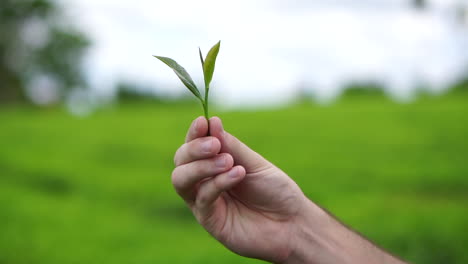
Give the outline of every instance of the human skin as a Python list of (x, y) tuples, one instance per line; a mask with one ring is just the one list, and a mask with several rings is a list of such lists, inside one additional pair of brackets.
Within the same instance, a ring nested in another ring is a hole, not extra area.
[(185, 201), (200, 224), (215, 238), (230, 250), (242, 256), (260, 259), (275, 263), (324, 263), (404, 263), (376, 246), (356, 233), (350, 230), (305, 196), (297, 184), (285, 173), (223, 129), (221, 120), (217, 117), (211, 117), (208, 137), (208, 122), (203, 116), (194, 120), (187, 134), (185, 142), (176, 152), (174, 160), (176, 167), (172, 174), (172, 182), (176, 191)]

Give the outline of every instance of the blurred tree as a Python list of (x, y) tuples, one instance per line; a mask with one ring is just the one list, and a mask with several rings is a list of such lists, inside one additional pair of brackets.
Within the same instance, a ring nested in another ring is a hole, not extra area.
[(377, 82), (370, 81), (366, 82), (352, 82), (345, 86), (344, 87), (343, 92), (341, 96), (345, 98), (350, 97), (362, 96), (379, 97), (384, 97), (386, 96), (384, 86)]
[(425, 0), (412, 0), (413, 4), (413, 6), (420, 9), (424, 9), (427, 5), (427, 1)]
[(464, 93), (468, 92), (468, 74), (466, 74), (466, 77), (461, 79), (461, 80), (454, 84), (451, 90), (452, 90), (452, 92), (460, 93), (460, 92)]
[(468, 2), (462, 3), (464, 2), (459, 2), (456, 8), (456, 15), (459, 22), (463, 25), (468, 26)]
[(116, 97), (117, 101), (122, 102), (131, 102), (146, 101), (150, 102), (157, 101), (163, 101), (154, 94), (149, 93), (150, 89), (130, 81), (121, 81), (117, 83), (116, 88), (117, 92), (116, 93)]
[(2, 0), (0, 6), (0, 102), (25, 100), (30, 99), (38, 103), (49, 103), (51, 99), (60, 100), (65, 96), (67, 90), (74, 87), (85, 86), (85, 82), (80, 67), (82, 55), (88, 45), (88, 41), (84, 35), (70, 26), (63, 15), (63, 10), (59, 8), (55, 2), (50, 0)]

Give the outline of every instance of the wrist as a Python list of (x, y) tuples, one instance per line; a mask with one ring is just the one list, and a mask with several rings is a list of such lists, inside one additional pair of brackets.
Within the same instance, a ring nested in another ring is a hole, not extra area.
[(292, 248), (291, 253), (284, 263), (285, 264), (314, 263), (345, 263), (346, 259), (341, 256), (340, 243), (335, 234), (337, 222), (324, 210), (305, 197), (306, 201), (297, 219), (291, 243)]
[(327, 263), (375, 263), (404, 264), (404, 262), (387, 253), (356, 233), (346, 227), (314, 203), (306, 198), (307, 201), (297, 219), (291, 242), (291, 252), (289, 256), (283, 263), (287, 264), (312, 263), (316, 264)]

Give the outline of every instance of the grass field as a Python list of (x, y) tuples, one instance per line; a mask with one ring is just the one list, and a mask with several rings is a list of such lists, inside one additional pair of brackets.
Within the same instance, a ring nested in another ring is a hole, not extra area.
[[(0, 106), (0, 264), (128, 263), (257, 263), (261, 261), (242, 258), (224, 249), (199, 226), (173, 190), (170, 181), (173, 153), (183, 141), (186, 130), (192, 119), (203, 112), (198, 105), (134, 103), (100, 110), (87, 118), (75, 118), (62, 109), (38, 109), (22, 106)], [(305, 103), (281, 109), (252, 112), (214, 112), (224, 119), (225, 128), (277, 165), (295, 179), (309, 197), (332, 212), (343, 221), (383, 247), (413, 263), (468, 263), (468, 92), (437, 97), (426, 97), (410, 104), (396, 104), (382, 97), (354, 96), (340, 100), (331, 106), (319, 106)]]

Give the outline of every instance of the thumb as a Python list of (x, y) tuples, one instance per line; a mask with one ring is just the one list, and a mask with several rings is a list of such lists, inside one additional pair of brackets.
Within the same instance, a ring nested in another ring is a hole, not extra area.
[(259, 154), (254, 151), (247, 146), (235, 137), (224, 130), (221, 119), (218, 117), (212, 117), (209, 122), (210, 126), (210, 131), (211, 135), (219, 139), (221, 143), (221, 153), (229, 153), (234, 159), (235, 165), (240, 165), (244, 167), (247, 173), (251, 173), (256, 172), (272, 165), (269, 162)]

